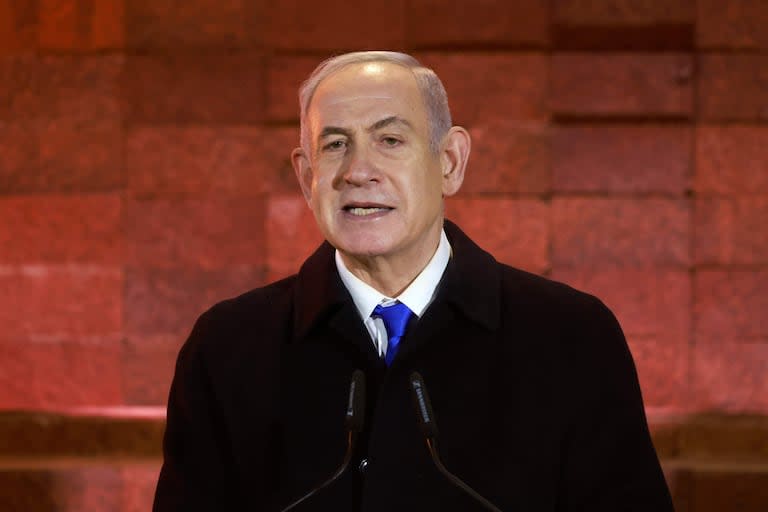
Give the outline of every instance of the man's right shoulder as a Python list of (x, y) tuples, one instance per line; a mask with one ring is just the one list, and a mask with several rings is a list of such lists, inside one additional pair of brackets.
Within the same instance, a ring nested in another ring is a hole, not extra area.
[(295, 274), (263, 286), (252, 289), (237, 296), (217, 302), (203, 314), (219, 318), (231, 319), (236, 318), (241, 319), (262, 313), (276, 312), (288, 308), (293, 299), (297, 276)]
[(216, 344), (218, 350), (229, 344), (238, 345), (250, 339), (261, 339), (272, 330), (283, 332), (290, 329), (293, 313), (293, 303), (297, 275), (294, 275), (261, 287), (255, 288), (240, 295), (220, 301), (201, 314), (197, 320), (187, 341), (187, 345), (197, 345), (202, 347)]

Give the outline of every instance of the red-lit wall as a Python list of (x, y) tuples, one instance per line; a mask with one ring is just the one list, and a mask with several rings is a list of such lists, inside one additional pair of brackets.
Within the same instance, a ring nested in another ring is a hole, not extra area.
[(198, 313), (214, 302), (292, 272), (320, 239), (296, 185), (287, 155), (298, 142), (296, 86), (323, 57), (345, 50), (390, 48), (412, 52), (444, 78), (456, 122), (471, 130), (473, 149), (464, 190), (448, 204), (448, 214), (501, 260), (598, 293), (617, 314), (631, 343), (649, 408), (768, 412), (768, 31), (768, 5), (762, 0), (554, 0), (484, 1), (396, 0), (390, 2), (199, 0), (0, 0), (0, 408), (55, 408), (82, 405), (164, 405), (176, 353)]

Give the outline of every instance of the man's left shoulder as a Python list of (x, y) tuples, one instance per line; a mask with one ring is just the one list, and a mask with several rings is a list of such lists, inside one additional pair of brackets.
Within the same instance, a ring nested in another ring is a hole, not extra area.
[(529, 308), (543, 308), (554, 313), (559, 312), (570, 314), (590, 311), (612, 314), (601, 300), (592, 294), (577, 289), (567, 284), (502, 263), (498, 263), (501, 293), (505, 304)]

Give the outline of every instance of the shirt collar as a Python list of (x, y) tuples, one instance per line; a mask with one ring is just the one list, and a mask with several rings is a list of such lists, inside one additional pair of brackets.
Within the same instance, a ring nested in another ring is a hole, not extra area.
[(379, 304), (398, 300), (407, 306), (417, 317), (421, 317), (434, 298), (437, 287), (450, 259), (451, 253), (451, 247), (444, 231), (441, 231), (440, 241), (434, 255), (425, 267), (405, 290), (397, 298), (389, 297), (381, 293), (355, 276), (345, 265), (338, 250), (335, 253), (335, 260), (339, 275), (344, 285), (349, 292), (362, 319), (365, 320), (371, 316), (375, 307)]

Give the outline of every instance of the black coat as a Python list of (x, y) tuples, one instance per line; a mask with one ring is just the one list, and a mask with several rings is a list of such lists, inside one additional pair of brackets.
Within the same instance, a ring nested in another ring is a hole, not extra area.
[[(332, 247), (325, 243), (304, 263), (299, 274), (218, 304), (201, 316), (179, 355), (169, 400), (163, 464), (155, 499), (155, 512), (211, 510), (278, 510), (331, 475), (341, 462), (346, 446), (344, 419), (351, 375), (356, 368), (364, 371), (368, 381), (366, 425), (349, 471), (295, 511), (471, 511), (483, 509), (437, 472), (418, 426), (407, 377), (414, 370), (421, 372), (430, 394), (440, 432), (440, 453), (447, 468), (504, 511), (664, 512), (672, 510), (671, 500), (650, 438), (633, 361), (616, 319), (598, 299), (566, 286), (498, 263), (448, 221), (444, 227), (454, 251), (433, 303), (405, 335), (396, 361), (388, 370), (380, 359), (335, 266)], [(358, 468), (363, 457), (370, 462), (364, 472)]]

